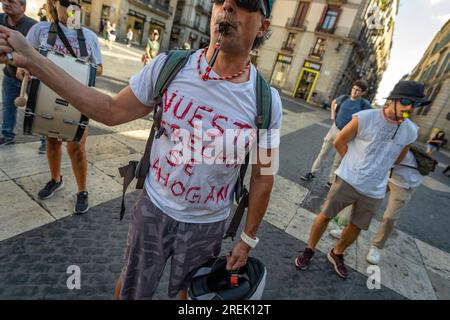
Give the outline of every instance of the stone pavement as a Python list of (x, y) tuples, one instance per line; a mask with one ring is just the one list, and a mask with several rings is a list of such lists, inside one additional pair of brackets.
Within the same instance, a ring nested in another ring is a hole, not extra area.
[[(111, 128), (92, 121), (88, 141), (90, 212), (80, 217), (71, 215), (74, 203), (75, 185), (67, 155), (63, 157), (62, 170), (66, 187), (53, 198), (46, 201), (37, 200), (36, 194), (49, 178), (46, 158), (37, 154), (38, 138), (19, 135), (16, 144), (0, 149), (0, 281), (0, 299), (111, 299), (114, 282), (120, 271), (131, 207), (138, 193), (130, 188), (127, 201), (128, 212), (123, 222), (118, 221), (121, 187), (117, 168), (132, 159), (138, 159), (143, 152), (151, 123), (149, 119), (140, 119), (131, 123)], [(288, 159), (283, 158), (283, 150), (299, 143), (300, 139), (307, 140), (310, 129), (327, 131), (329, 124), (327, 112), (299, 104), (284, 96), (284, 113), (281, 148), (281, 168), (277, 177), (269, 208), (260, 230), (261, 244), (251, 253), (267, 264), (268, 276), (264, 299), (426, 299), (447, 298), (450, 291), (450, 254), (397, 230), (385, 253), (385, 259), (381, 267), (382, 290), (369, 290), (366, 285), (368, 265), (365, 258), (371, 238), (379, 223), (375, 219), (369, 232), (363, 232), (360, 238), (348, 251), (345, 262), (352, 268), (350, 278), (345, 281), (338, 278), (329, 265), (324, 254), (333, 246), (334, 240), (326, 234), (319, 244), (318, 251), (310, 270), (303, 272), (296, 271), (293, 260), (304, 247), (315, 212), (314, 190), (301, 185), (288, 175), (295, 171), (298, 178), (298, 168)], [(139, 52), (115, 43), (113, 51), (104, 51), (106, 75), (98, 80), (99, 89), (110, 94), (117, 92), (140, 67)], [(81, 266), (82, 290), (68, 290), (66, 284), (69, 275), (65, 272), (70, 265)], [(167, 299), (167, 270), (155, 298)], [(227, 252), (232, 244), (228, 240), (224, 242), (223, 252)]]

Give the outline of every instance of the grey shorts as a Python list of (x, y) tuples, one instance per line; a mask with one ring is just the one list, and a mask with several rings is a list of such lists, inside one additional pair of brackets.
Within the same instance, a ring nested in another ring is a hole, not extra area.
[(171, 266), (168, 293), (169, 297), (175, 297), (179, 291), (187, 288), (186, 277), (194, 269), (220, 254), (222, 240), (224, 233), (226, 220), (214, 223), (198, 224), (178, 222), (165, 214), (152, 203), (145, 190), (141, 194), (135, 206), (128, 234), (128, 243), (124, 258), (124, 265), (120, 277), (121, 286), (120, 299), (151, 299), (157, 288), (167, 261), (171, 257)]
[(349, 184), (337, 176), (336, 179), (331, 187), (326, 200), (322, 208), (322, 211), (328, 219), (332, 219), (341, 211), (349, 205), (353, 205), (352, 212), (350, 218), (350, 222), (357, 227), (363, 230), (368, 230), (372, 218), (375, 214), (382, 203), (383, 199), (370, 198), (359, 193)]

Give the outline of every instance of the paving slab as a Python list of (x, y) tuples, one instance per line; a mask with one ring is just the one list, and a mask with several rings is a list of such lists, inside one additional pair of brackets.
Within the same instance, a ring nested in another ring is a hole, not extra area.
[(0, 241), (28, 231), (54, 221), (54, 218), (46, 211), (30, 198), (28, 194), (16, 184), (12, 180), (0, 182), (0, 204)]
[[(424, 265), (415, 263), (387, 249), (383, 249), (383, 258), (379, 265), (381, 273), (381, 284), (389, 288), (410, 299), (419, 300), (435, 300), (436, 296)], [(361, 236), (357, 241), (357, 257), (356, 270), (361, 273), (366, 274), (367, 269), (370, 265), (366, 260), (366, 256), (370, 246), (370, 242)]]
[(131, 148), (114, 138), (114, 134), (108, 134), (106, 135), (100, 135), (88, 137), (86, 145), (87, 160), (90, 162), (94, 162), (123, 156), (131, 154), (136, 152)]
[(149, 136), (150, 130), (151, 129), (148, 129), (144, 130), (138, 130), (122, 132), (113, 135), (114, 138), (131, 148), (140, 153), (144, 153), (147, 140)]
[[(73, 210), (75, 205), (77, 189), (75, 180), (71, 168), (66, 168), (61, 171), (65, 187), (56, 193), (54, 197), (46, 200), (41, 200), (37, 199), (37, 192), (50, 180), (49, 173), (45, 173), (17, 179), (16, 182), (43, 207), (53, 215), (57, 220), (73, 214)], [(121, 195), (122, 190), (122, 186), (112, 178), (93, 166), (89, 164), (87, 182), (89, 197), (89, 203), (90, 207), (95, 206), (104, 202), (108, 201)]]
[[(29, 142), (31, 143), (15, 144), (3, 147), (0, 153), (0, 168), (12, 179), (23, 177), (50, 171), (49, 169), (46, 155), (38, 154), (39, 142)], [(65, 168), (71, 166), (67, 152), (62, 152), (61, 168)]]
[(424, 263), (426, 268), (436, 273), (445, 279), (450, 280), (450, 254), (432, 246), (420, 240), (416, 239), (415, 241), (421, 254)]
[[(99, 161), (94, 162), (92, 165), (108, 176), (113, 179), (120, 184), (122, 184), (123, 180), (120, 176), (118, 168), (128, 164), (130, 160), (131, 161), (139, 161), (142, 155), (139, 153), (135, 153), (111, 159)], [(134, 188), (130, 187), (127, 191), (128, 192)]]

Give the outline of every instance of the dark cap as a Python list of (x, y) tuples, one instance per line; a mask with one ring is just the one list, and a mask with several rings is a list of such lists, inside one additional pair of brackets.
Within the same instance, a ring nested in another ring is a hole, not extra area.
[(416, 102), (420, 102), (422, 107), (431, 103), (431, 101), (426, 98), (424, 91), (425, 88), (423, 84), (416, 81), (409, 80), (405, 81), (401, 81), (396, 84), (394, 88), (386, 99), (393, 100), (405, 98), (410, 99)]

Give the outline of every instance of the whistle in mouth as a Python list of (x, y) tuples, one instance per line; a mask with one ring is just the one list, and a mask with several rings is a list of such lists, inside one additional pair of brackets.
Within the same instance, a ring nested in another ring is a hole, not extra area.
[(227, 23), (220, 23), (219, 26), (219, 33), (223, 34), (228, 32), (229, 31), (230, 25)]

